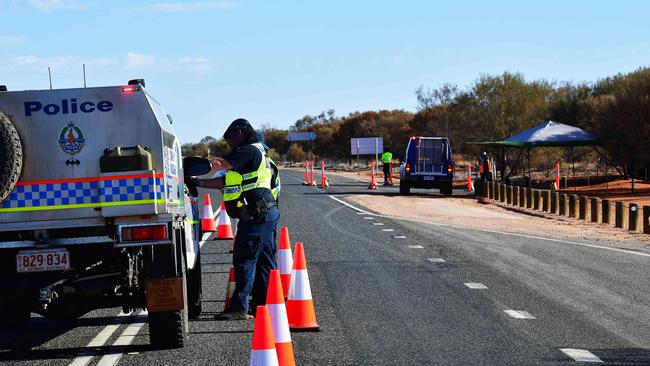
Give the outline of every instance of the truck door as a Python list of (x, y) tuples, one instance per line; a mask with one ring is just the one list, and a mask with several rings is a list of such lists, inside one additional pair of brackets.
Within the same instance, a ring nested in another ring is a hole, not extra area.
[(427, 174), (444, 174), (446, 167), (445, 160), (446, 162), (446, 148), (443, 139), (430, 139), (420, 138), (417, 147), (417, 172)]

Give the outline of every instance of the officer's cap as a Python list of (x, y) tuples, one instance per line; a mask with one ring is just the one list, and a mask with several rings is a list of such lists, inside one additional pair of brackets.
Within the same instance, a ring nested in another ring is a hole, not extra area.
[(237, 119), (232, 122), (224, 133), (223, 137), (224, 139), (228, 139), (233, 131), (238, 129), (248, 131), (250, 136), (251, 131), (253, 133), (255, 132), (251, 124), (246, 119), (240, 118), (238, 119)]

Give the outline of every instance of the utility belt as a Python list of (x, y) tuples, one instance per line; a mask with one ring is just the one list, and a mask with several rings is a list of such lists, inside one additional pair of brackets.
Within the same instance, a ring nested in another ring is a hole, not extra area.
[(258, 199), (250, 203), (245, 197), (240, 197), (239, 199), (225, 202), (226, 210), (229, 216), (240, 220), (244, 222), (257, 219), (264, 216), (268, 211), (270, 209), (278, 205), (276, 202), (268, 202), (263, 198)]

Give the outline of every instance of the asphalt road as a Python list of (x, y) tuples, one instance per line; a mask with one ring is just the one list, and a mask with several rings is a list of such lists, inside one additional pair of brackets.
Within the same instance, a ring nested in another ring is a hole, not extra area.
[[(614, 251), (593, 246), (587, 241), (566, 242), (546, 232), (540, 237), (460, 229), (386, 217), (345, 204), (345, 195), (367, 193), (366, 184), (349, 178), (332, 177), (332, 187), (325, 189), (301, 186), (302, 172), (284, 171), (280, 223), (289, 227), (292, 242), (304, 242), (320, 333), (292, 333), (297, 364), (308, 365), (574, 365), (581, 359), (616, 365), (650, 365), (650, 302), (648, 272), (650, 257), (641, 253)], [(204, 313), (199, 320), (190, 322), (190, 335), (185, 348), (178, 350), (158, 350), (150, 348), (145, 315), (118, 316), (119, 308), (92, 312), (73, 324), (61, 324), (35, 316), (28, 327), (19, 332), (0, 332), (0, 359), (4, 364), (63, 365), (88, 360), (90, 365), (118, 364), (123, 365), (240, 365), (249, 363), (253, 321), (215, 322), (211, 317), (222, 309), (230, 260), (230, 241), (210, 241), (203, 246)], [(397, 188), (381, 189), (371, 194), (396, 194)]]

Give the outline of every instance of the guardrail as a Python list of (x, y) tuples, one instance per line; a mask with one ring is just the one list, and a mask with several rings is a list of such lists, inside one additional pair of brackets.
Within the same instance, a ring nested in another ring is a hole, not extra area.
[(490, 182), (479, 182), (475, 185), (476, 189), (475, 195), (484, 199), (492, 200), (504, 205), (561, 216), (567, 217), (589, 222), (611, 226), (636, 233), (650, 234), (650, 206), (640, 206), (635, 203), (627, 203), (620, 201), (613, 202), (607, 199), (569, 194), (552, 190), (540, 190), (517, 186), (509, 186), (494, 181)]

